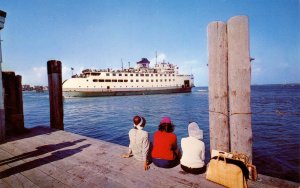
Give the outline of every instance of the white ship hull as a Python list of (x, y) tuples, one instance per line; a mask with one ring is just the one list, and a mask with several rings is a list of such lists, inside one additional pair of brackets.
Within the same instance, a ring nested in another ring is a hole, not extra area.
[(144, 95), (161, 94), (180, 93), (186, 93), (191, 92), (191, 87), (189, 88), (170, 88), (150, 89), (142, 89), (138, 90), (134, 89), (126, 89), (120, 90), (116, 89), (108, 90), (107, 89), (99, 90), (94, 89), (88, 90), (64, 91), (63, 93), (64, 97), (68, 98), (77, 97), (92, 97), (111, 96), (119, 96), (138, 95)]
[(178, 74), (177, 67), (167, 63), (156, 64), (155, 68), (149, 68), (149, 64), (148, 60), (144, 60), (136, 64), (140, 65), (135, 69), (131, 68), (130, 69), (113, 71), (114, 70), (89, 70), (91, 69), (84, 70), (80, 76), (75, 76), (63, 82), (63, 93), (64, 97), (87, 97), (110, 96), (139, 95), (159, 94), (176, 93), (184, 93), (191, 92), (191, 88), (193, 87), (193, 75), (184, 75)]

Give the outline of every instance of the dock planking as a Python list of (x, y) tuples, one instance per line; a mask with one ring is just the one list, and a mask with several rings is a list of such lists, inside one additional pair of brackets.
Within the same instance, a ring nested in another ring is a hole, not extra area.
[[(149, 171), (143, 171), (143, 162), (136, 161), (134, 158), (125, 159), (120, 156), (127, 151), (127, 147), (99, 140), (86, 137), (60, 130), (56, 130), (44, 127), (35, 127), (22, 136), (10, 138), (4, 143), (0, 145), (0, 187), (209, 187), (223, 187), (205, 179), (205, 174), (199, 175), (183, 174), (180, 166), (170, 169), (166, 169), (158, 168), (152, 164)], [(299, 187), (300, 184), (266, 176), (259, 175), (260, 181), (256, 182), (248, 181), (249, 187)]]

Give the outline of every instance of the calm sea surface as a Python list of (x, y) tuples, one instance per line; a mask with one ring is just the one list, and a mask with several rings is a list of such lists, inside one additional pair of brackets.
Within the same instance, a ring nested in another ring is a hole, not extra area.
[[(208, 108), (208, 92), (207, 88), (195, 87), (192, 93), (184, 94), (156, 95), (134, 96), (107, 97), (93, 98), (72, 98), (64, 100), (64, 116), (65, 130), (71, 132), (126, 146), (129, 145), (128, 132), (132, 127), (132, 118), (137, 114), (145, 117), (147, 121), (145, 129), (152, 136), (157, 129), (160, 119), (164, 116), (169, 116), (176, 126), (175, 133), (178, 137), (179, 144), (182, 137), (188, 136), (187, 127), (189, 121), (196, 121), (204, 131), (204, 141), (206, 145), (206, 160), (208, 163), (209, 155), (209, 131)], [(254, 157), (253, 162), (257, 167), (259, 173), (290, 180), (300, 182), (300, 85), (267, 85), (263, 86), (252, 86), (252, 106), (253, 142), (253, 153)], [(49, 98), (47, 93), (24, 92), (23, 94), (25, 121), (25, 126), (28, 128), (41, 125), (49, 126)]]

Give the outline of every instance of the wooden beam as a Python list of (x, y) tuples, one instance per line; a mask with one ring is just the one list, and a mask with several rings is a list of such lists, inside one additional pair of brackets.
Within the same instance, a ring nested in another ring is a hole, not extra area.
[(51, 60), (47, 62), (48, 80), (49, 99), (50, 105), (50, 127), (53, 128), (57, 129), (64, 130), (63, 117), (63, 108), (62, 87), (62, 82), (61, 61)]
[(1, 41), (1, 34), (0, 37), (0, 143), (4, 141), (5, 139), (5, 117), (4, 100), (4, 90), (2, 80), (2, 58)]
[(252, 159), (252, 137), (251, 114), (250, 97), (251, 99), (251, 90), (250, 86), (251, 82), (251, 70), (249, 48), (249, 37), (248, 16), (235, 16), (230, 19), (227, 23), (228, 43), (228, 73), (229, 95), (230, 117), (229, 119), (230, 123), (230, 131), (231, 151), (235, 153), (235, 151), (244, 153), (250, 156), (251, 161)]
[(230, 142), (229, 138), (228, 115), (228, 93), (227, 70), (227, 28), (226, 23), (220, 22), (213, 22), (208, 25), (208, 50), (209, 84), (209, 111), (210, 133), (210, 150), (215, 149), (225, 151), (229, 151)]

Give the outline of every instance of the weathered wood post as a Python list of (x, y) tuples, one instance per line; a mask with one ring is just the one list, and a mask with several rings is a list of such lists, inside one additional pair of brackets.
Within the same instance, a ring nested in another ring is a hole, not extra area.
[(252, 137), (251, 114), (251, 106), (250, 102), (251, 94), (251, 90), (250, 86), (251, 82), (251, 66), (250, 62), (249, 41), (248, 16), (235, 16), (230, 19), (227, 23), (228, 43), (228, 73), (229, 95), (230, 117), (229, 119), (230, 123), (230, 133), (231, 151), (234, 152), (236, 151), (245, 153), (245, 154), (249, 155), (251, 161), (252, 159)]
[(21, 132), (24, 131), (25, 127), (24, 126), (24, 121), (23, 104), (22, 86), (22, 76), (18, 75), (16, 75), (15, 79), (16, 103), (16, 114), (14, 114), (13, 119), (16, 125), (17, 129), (17, 131)]
[(227, 70), (227, 30), (226, 23), (220, 22), (213, 22), (208, 25), (208, 56), (209, 78), (209, 113), (210, 135), (210, 150), (215, 149), (225, 151), (229, 151), (230, 147), (228, 119), (228, 93)]
[(51, 60), (47, 62), (48, 80), (49, 99), (50, 105), (50, 127), (53, 128), (57, 129), (64, 130), (63, 117), (63, 107), (62, 86), (62, 76), (61, 61)]
[[(4, 100), (4, 91), (2, 81), (2, 59), (1, 42), (1, 34), (0, 37), (0, 142), (4, 141), (5, 137), (5, 117)], [(6, 16), (6, 12), (0, 10), (0, 32), (4, 27), (4, 25)]]
[(3, 86), (5, 91), (4, 97), (5, 117), (5, 124), (6, 134), (12, 134), (15, 132), (17, 132), (17, 128), (15, 123), (13, 122), (14, 116), (14, 114), (17, 114), (16, 103), (16, 96), (15, 77), (15, 72), (9, 71), (4, 71), (6, 72), (2, 72)]
[(11, 134), (20, 133), (24, 131), (24, 122), (23, 107), (22, 88), (21, 81), (21, 77), (22, 76), (18, 75), (16, 77), (14, 72), (6, 71), (2, 73), (2, 80), (5, 92), (4, 98), (5, 118), (5, 124), (6, 134)]

